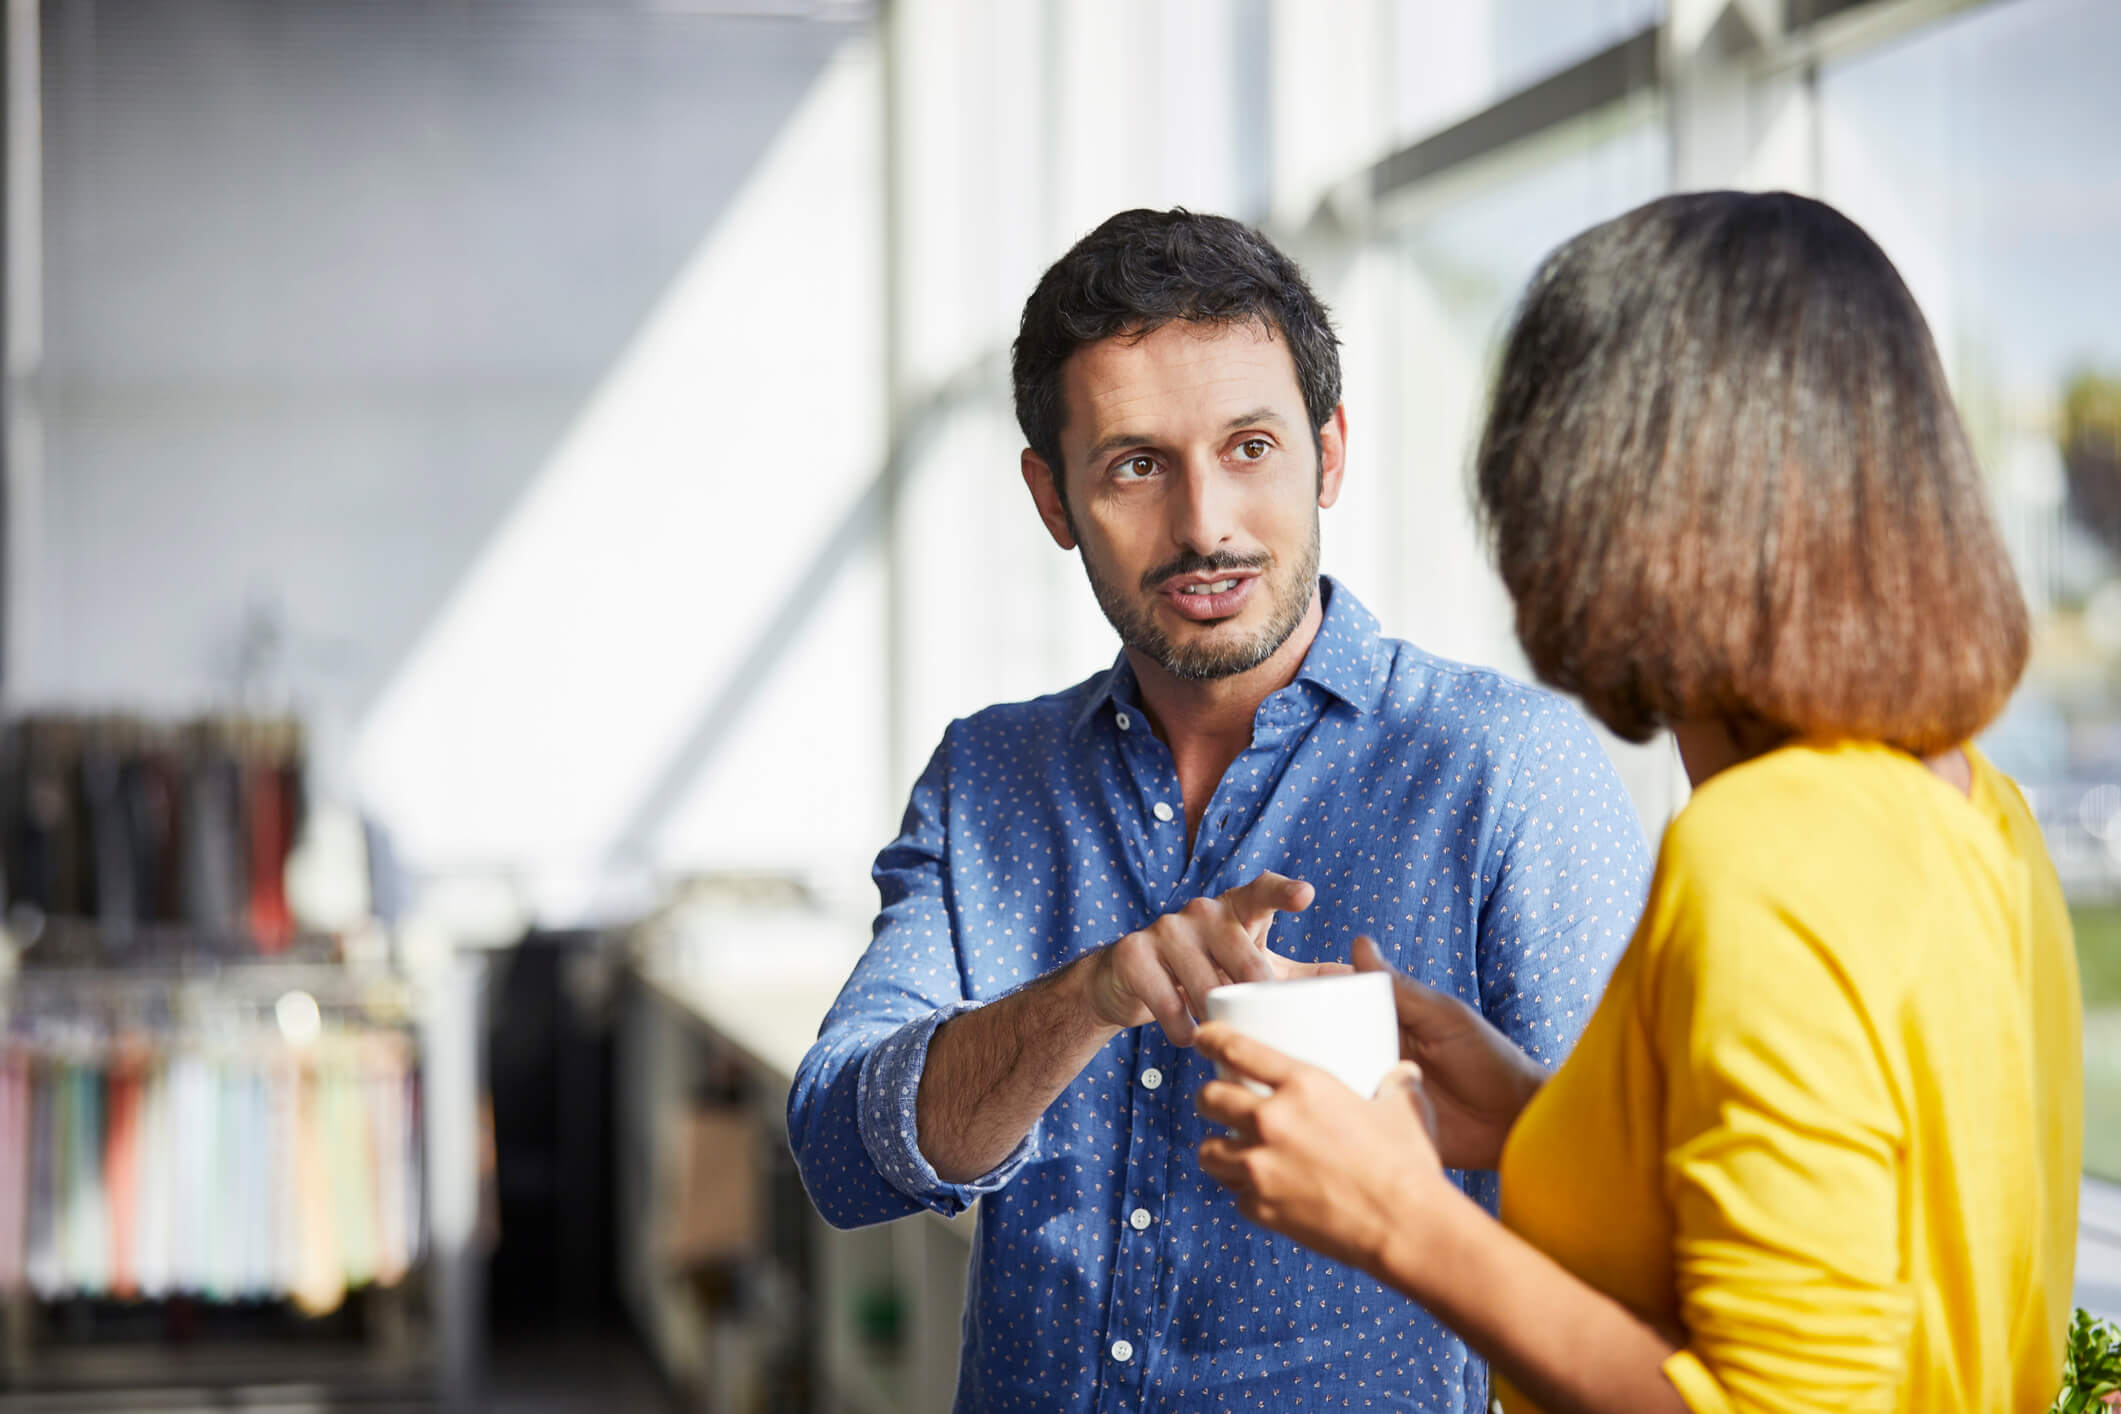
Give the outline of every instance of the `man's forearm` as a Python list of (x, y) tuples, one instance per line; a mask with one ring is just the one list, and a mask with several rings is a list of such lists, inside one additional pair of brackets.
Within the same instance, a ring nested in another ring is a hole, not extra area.
[(1007, 1158), (1045, 1111), (1119, 1027), (1098, 1020), (1084, 993), (1095, 954), (1062, 967), (1007, 997), (950, 1018), (931, 1038), (916, 1101), (919, 1148), (944, 1181), (963, 1184), (991, 1171)]

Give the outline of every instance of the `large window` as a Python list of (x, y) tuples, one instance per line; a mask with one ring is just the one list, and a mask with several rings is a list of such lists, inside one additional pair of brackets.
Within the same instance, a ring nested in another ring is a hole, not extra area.
[(1386, 8), (1390, 32), (1379, 54), (1389, 64), (1387, 89), (1393, 112), (1395, 136), (1403, 141), (1423, 137), (1442, 123), (1518, 91), (1662, 21), (1667, 0), (1489, 0), (1485, 3), (1438, 4), (1431, 0), (1393, 0)]
[(1999, 510), (2037, 620), (2034, 665), (2016, 701), (1986, 741), (1993, 756), (2028, 788), (2071, 899), (2087, 1001), (2087, 1170), (2121, 1182), (2121, 163), (2114, 159), (2114, 135), (2121, 132), (2121, 86), (2112, 82), (2121, 44), (2121, 7), (2104, 0), (2024, 0), (1976, 9), (1896, 44), (1830, 67), (1820, 75), (1822, 193), (1869, 228), (1901, 268), (1929, 316), (1994, 486)]
[[(1576, 232), (1651, 199), (1666, 189), (1671, 151), (1661, 105), (1645, 96), (1569, 123), (1483, 163), (1478, 170), (1456, 173), (1445, 197), (1418, 205), (1395, 228), (1396, 284), (1397, 444), (1403, 470), (1387, 525), (1418, 528), (1421, 552), (1393, 557), (1392, 620), (1431, 650), (1529, 675), (1513, 635), (1507, 597), (1471, 524), (1468, 463), (1501, 335), (1517, 299), (1543, 256)], [(1604, 737), (1650, 832), (1660, 830), (1680, 788), (1676, 756), (1663, 742), (1644, 749)]]

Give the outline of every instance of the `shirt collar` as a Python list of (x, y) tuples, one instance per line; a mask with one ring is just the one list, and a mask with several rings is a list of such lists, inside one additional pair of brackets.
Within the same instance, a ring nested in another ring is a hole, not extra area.
[(1078, 734), (1107, 703), (1134, 705), (1136, 701), (1134, 675), (1123, 647), (1109, 669), (1091, 679), (1083, 701), (1071, 723), (1071, 734)]
[(1328, 576), (1322, 577), (1321, 590), (1324, 606), (1320, 627), (1297, 676), (1298, 681), (1311, 683), (1362, 713), (1376, 711), (1385, 685), (1387, 667), (1378, 621), (1345, 586)]
[[(1376, 710), (1386, 677), (1378, 622), (1350, 591), (1329, 576), (1321, 576), (1323, 611), (1320, 626), (1295, 680), (1312, 684), (1332, 697), (1366, 713)], [(1136, 678), (1123, 648), (1110, 669), (1094, 678), (1070, 726), (1077, 734), (1105, 705), (1132, 706), (1138, 704)]]

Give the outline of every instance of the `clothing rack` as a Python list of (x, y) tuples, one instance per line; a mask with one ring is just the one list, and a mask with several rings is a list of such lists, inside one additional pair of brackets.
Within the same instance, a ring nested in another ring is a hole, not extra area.
[(480, 1321), (475, 1243), (478, 1063), (483, 966), (461, 953), (417, 979), (389, 967), (348, 965), (330, 939), (292, 937), (262, 956), (243, 934), (199, 932), (168, 924), (130, 930), (119, 947), (91, 920), (47, 919), (0, 994), (0, 1407), (90, 1391), (254, 1388), (283, 1382), (440, 1396), (445, 1405), (467, 1408), (475, 1394)]
[(247, 951), (274, 954), (287, 949), (297, 935), (285, 888), (286, 863), (302, 828), (306, 807), (304, 731), (294, 719), (223, 715), (165, 724), (126, 715), (51, 714), (21, 717), (0, 730), (0, 856), (10, 914), (92, 920), (112, 951), (123, 951), (140, 931), (171, 927), (243, 941)]
[(0, 1044), (0, 1290), (27, 1288), (46, 1301), (78, 1296), (132, 1301), (182, 1295), (220, 1301), (285, 1299), (307, 1314), (328, 1314), (360, 1287), (399, 1285), (418, 1256), (421, 1228), (418, 1066), (413, 1042), (400, 1023), (374, 1021), (349, 999), (316, 997), (330, 976), (273, 978), (263, 992), (231, 987), (228, 976), (171, 988), (157, 978), (63, 973), (35, 979)]

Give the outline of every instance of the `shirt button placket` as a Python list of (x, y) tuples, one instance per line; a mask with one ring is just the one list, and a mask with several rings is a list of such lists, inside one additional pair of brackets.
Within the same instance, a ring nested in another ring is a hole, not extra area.
[[(1155, 1225), (1154, 1210), (1163, 1200), (1162, 1190), (1171, 1150), (1172, 1101), (1161, 1093), (1170, 1072), (1156, 1064), (1143, 1064), (1137, 1076), (1141, 1086), (1135, 1095), (1131, 1140), (1122, 1189), (1132, 1200), (1121, 1217), (1108, 1313), (1106, 1381), (1098, 1403), (1099, 1413), (1135, 1410), (1146, 1375), (1146, 1353), (1139, 1341), (1159, 1327), (1159, 1243), (1149, 1230)], [(1141, 1037), (1136, 1057), (1143, 1062), (1162, 1061), (1160, 1033), (1150, 1026)]]

